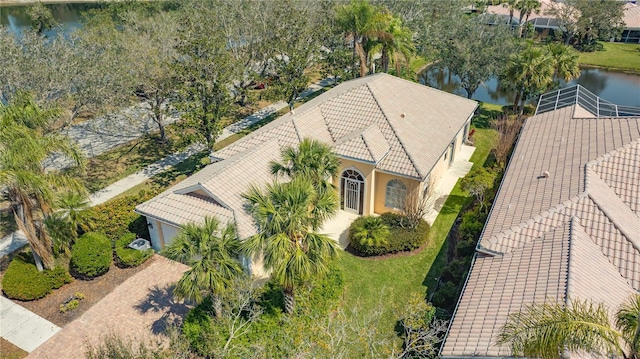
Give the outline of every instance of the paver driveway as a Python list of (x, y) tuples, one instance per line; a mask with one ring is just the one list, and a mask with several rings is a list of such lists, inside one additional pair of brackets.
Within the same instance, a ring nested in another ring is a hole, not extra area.
[(111, 331), (136, 340), (144, 340), (158, 338), (158, 334), (162, 332), (166, 324), (182, 318), (189, 308), (185, 305), (173, 300), (170, 285), (178, 280), (188, 267), (155, 254), (151, 259), (150, 265), (127, 280), (84, 313), (81, 317), (70, 323), (50, 339), (31, 353), (27, 358), (84, 358), (85, 343), (97, 344), (103, 336)]

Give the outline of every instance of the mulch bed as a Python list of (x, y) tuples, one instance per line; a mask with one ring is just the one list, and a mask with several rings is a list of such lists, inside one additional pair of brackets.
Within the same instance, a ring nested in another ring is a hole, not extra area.
[[(135, 274), (148, 266), (155, 258), (151, 258), (141, 265), (133, 268), (122, 268), (112, 265), (107, 273), (92, 280), (87, 281), (76, 279), (72, 282), (63, 286), (41, 299), (33, 301), (14, 301), (29, 310), (35, 313), (60, 327), (62, 327), (81, 316), (84, 312), (111, 292), (119, 285)], [(79, 306), (75, 309), (62, 313), (60, 311), (60, 305), (78, 292), (84, 294), (84, 299), (79, 302)]]

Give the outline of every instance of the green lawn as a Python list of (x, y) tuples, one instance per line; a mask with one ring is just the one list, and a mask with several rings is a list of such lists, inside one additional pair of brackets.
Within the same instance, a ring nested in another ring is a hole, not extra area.
[[(397, 309), (402, 307), (406, 298), (415, 293), (425, 295), (429, 288), (433, 288), (446, 260), (446, 251), (445, 240), (461, 208), (470, 201), (470, 197), (461, 190), (458, 181), (431, 229), (427, 247), (418, 254), (378, 260), (360, 258), (347, 253), (341, 253), (338, 262), (345, 275), (345, 291), (343, 297), (343, 306), (347, 308), (362, 307), (361, 315), (368, 315), (382, 303), (384, 310), (381, 323), (377, 327), (390, 335), (395, 335), (394, 327), (398, 319), (395, 314)], [(494, 130), (483, 128), (477, 128), (475, 133), (476, 149), (471, 159), (475, 166), (483, 166), (496, 138)], [(482, 108), (489, 110), (490, 105)]]
[(608, 69), (623, 70), (635, 73), (640, 75), (640, 45), (636, 44), (630, 44), (603, 42), (604, 50), (602, 51), (590, 52), (584, 52), (580, 53), (579, 61), (581, 65), (600, 67)]

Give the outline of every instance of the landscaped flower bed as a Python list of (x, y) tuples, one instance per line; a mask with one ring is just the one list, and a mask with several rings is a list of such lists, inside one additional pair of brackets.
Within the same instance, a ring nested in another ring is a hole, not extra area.
[(352, 223), (349, 229), (349, 236), (351, 248), (357, 253), (363, 256), (375, 256), (408, 251), (412, 251), (419, 248), (426, 242), (429, 232), (429, 226), (427, 222), (423, 220), (414, 228), (409, 225), (407, 218), (397, 213), (384, 213), (380, 217), (364, 216), (357, 219)]

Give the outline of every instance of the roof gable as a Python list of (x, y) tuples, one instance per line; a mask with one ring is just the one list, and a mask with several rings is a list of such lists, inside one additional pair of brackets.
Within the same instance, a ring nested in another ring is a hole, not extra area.
[(334, 148), (336, 153), (341, 156), (371, 163), (378, 164), (389, 152), (391, 148), (384, 136), (377, 126), (372, 125), (363, 130), (358, 130), (346, 135), (335, 144)]

